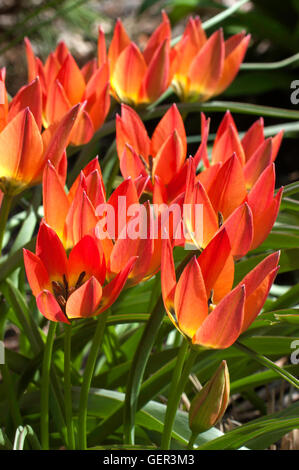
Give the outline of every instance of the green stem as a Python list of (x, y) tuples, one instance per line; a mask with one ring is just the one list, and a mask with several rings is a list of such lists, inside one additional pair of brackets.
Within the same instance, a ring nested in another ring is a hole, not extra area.
[[(152, 312), (144, 330), (140, 341), (134, 355), (128, 378), (124, 407), (124, 443), (133, 445), (135, 441), (135, 418), (139, 393), (144, 373), (156, 336), (161, 325), (165, 314), (164, 306), (162, 296), (160, 296)], [(176, 271), (176, 275), (179, 276), (189, 260), (194, 256), (194, 252), (190, 252), (180, 264)]]
[(192, 433), (190, 439), (188, 443), (187, 449), (192, 450), (193, 450), (195, 441), (197, 437), (197, 434), (196, 433)]
[(103, 338), (105, 326), (109, 311), (107, 311), (99, 315), (96, 328), (88, 358), (83, 377), (83, 381), (80, 394), (79, 407), (78, 435), (79, 441), (79, 449), (86, 450), (87, 444), (86, 433), (87, 435), (86, 428), (88, 401), (89, 392), (92, 379), (94, 372), (96, 361)]
[(126, 387), (126, 394), (124, 408), (124, 443), (134, 445), (135, 441), (135, 417), (137, 406), (139, 392), (146, 365), (158, 331), (161, 325), (165, 313), (164, 310), (163, 300), (161, 296), (156, 304), (156, 305), (144, 330), (133, 359), (132, 365), (130, 369), (127, 386)]
[(0, 212), (0, 255), (1, 255), (3, 240), (5, 229), (9, 214), (13, 198), (14, 197), (9, 195), (5, 194), (3, 196)]
[(72, 414), (72, 401), (71, 378), (71, 345), (72, 325), (65, 324), (64, 327), (65, 334), (64, 337), (64, 399), (66, 419), (67, 430), (68, 440), (68, 446), (69, 450), (74, 450), (75, 448), (74, 432)]
[[(191, 350), (188, 342), (184, 340), (180, 348), (176, 363), (173, 372), (166, 412), (161, 444), (161, 449), (165, 450), (169, 450), (170, 446), (172, 430), (178, 406), (190, 373), (191, 369), (198, 351)], [(185, 357), (189, 349), (190, 352), (184, 368)]]
[(287, 371), (283, 369), (276, 365), (276, 364), (266, 357), (257, 353), (245, 345), (238, 341), (234, 343), (235, 348), (236, 347), (243, 352), (250, 356), (262, 365), (272, 370), (298, 389), (299, 389), (299, 380)]
[(49, 397), (50, 375), (51, 363), (53, 346), (57, 324), (57, 322), (50, 322), (49, 327), (47, 338), (44, 351), (43, 362), (42, 367), (41, 390), (41, 443), (44, 450), (49, 450)]

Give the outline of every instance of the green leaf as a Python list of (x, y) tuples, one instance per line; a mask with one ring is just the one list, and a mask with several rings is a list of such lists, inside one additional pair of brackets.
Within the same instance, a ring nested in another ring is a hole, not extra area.
[(290, 288), (286, 293), (282, 295), (276, 300), (268, 303), (266, 307), (264, 309), (265, 312), (267, 312), (284, 308), (292, 307), (298, 305), (299, 301), (298, 302), (299, 296), (299, 283)]
[(273, 416), (263, 420), (264, 421), (252, 422), (249, 424), (245, 424), (229, 432), (222, 436), (198, 447), (198, 450), (230, 450), (237, 449), (244, 445), (248, 444), (255, 439), (255, 440), (260, 437), (270, 437), (270, 443), (276, 442), (278, 437), (282, 437), (283, 435), (299, 426), (299, 418), (283, 419), (278, 420), (274, 414)]

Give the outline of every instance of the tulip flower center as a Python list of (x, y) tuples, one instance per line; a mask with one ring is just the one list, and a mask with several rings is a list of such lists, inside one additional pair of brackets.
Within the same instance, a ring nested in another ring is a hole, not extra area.
[(84, 278), (86, 274), (85, 270), (81, 272), (75, 284), (75, 286), (70, 286), (65, 275), (63, 275), (63, 280), (62, 282), (56, 281), (52, 281), (52, 287), (54, 295), (63, 312), (65, 313), (65, 309), (67, 300), (72, 293), (80, 287), (83, 283)]

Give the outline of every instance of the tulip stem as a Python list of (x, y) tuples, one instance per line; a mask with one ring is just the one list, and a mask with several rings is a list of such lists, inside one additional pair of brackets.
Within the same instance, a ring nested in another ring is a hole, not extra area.
[(41, 399), (40, 397), (41, 405), (41, 442), (43, 450), (49, 450), (49, 397), (50, 375), (51, 363), (53, 347), (57, 322), (49, 322), (49, 328), (47, 338), (44, 351), (42, 367), (41, 388)]
[(250, 356), (254, 358), (257, 362), (266, 367), (272, 370), (298, 389), (299, 389), (299, 380), (287, 371), (278, 366), (268, 358), (256, 352), (250, 348), (243, 344), (238, 341), (237, 340), (234, 344), (238, 349)]
[[(158, 332), (162, 323), (165, 312), (162, 296), (161, 294), (154, 308), (146, 325), (139, 343), (134, 355), (128, 378), (124, 407), (124, 443), (127, 444), (134, 445), (135, 437), (135, 418), (139, 394), (140, 389), (145, 369)], [(190, 252), (180, 264), (176, 270), (176, 275), (179, 276), (194, 254), (194, 252)]]
[[(191, 368), (197, 355), (197, 351), (190, 349), (189, 343), (185, 340), (184, 340), (180, 348), (176, 363), (174, 368), (173, 373), (168, 400), (164, 424), (161, 446), (161, 450), (169, 450), (171, 441), (171, 436), (177, 410), (183, 391), (188, 380)], [(185, 366), (184, 366), (186, 354), (190, 350)]]
[(74, 450), (75, 448), (74, 432), (72, 414), (72, 400), (71, 377), (71, 344), (72, 324), (64, 324), (64, 329), (65, 333), (64, 338), (64, 399), (66, 419), (67, 430), (68, 440), (68, 446), (69, 450)]
[(2, 251), (3, 239), (6, 225), (11, 207), (13, 196), (12, 196), (5, 194), (3, 196), (0, 212), (0, 256)]
[(87, 417), (88, 399), (90, 387), (96, 363), (97, 358), (104, 334), (105, 326), (109, 311), (108, 309), (107, 311), (99, 315), (95, 332), (86, 365), (83, 377), (83, 381), (80, 394), (79, 405), (78, 437), (79, 439), (79, 449), (86, 450), (87, 444), (87, 436), (86, 425)]
[(192, 450), (193, 450), (195, 441), (197, 437), (198, 434), (196, 433), (192, 433), (190, 439), (188, 443), (187, 449)]

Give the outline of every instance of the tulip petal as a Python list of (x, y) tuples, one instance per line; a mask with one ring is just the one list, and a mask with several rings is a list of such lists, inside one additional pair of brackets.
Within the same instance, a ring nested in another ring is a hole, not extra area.
[(42, 290), (50, 288), (50, 283), (49, 276), (46, 269), (41, 260), (38, 256), (28, 250), (24, 249), (23, 251), (24, 259), (24, 263), (27, 277), (29, 284), (34, 296), (37, 296)]
[(220, 162), (224, 163), (226, 161), (235, 153), (239, 160), (242, 166), (245, 164), (245, 155), (237, 132), (234, 126), (229, 125), (225, 132), (223, 132), (220, 138), (218, 138), (213, 147), (212, 154), (212, 163), (214, 164)]
[(266, 167), (270, 164), (271, 160), (272, 150), (272, 139), (270, 138), (265, 140), (247, 162), (244, 168), (244, 175), (247, 189), (250, 189), (255, 183), (259, 177)]
[(135, 151), (131, 146), (127, 145), (126, 146), (123, 151), (123, 153), (120, 159), (120, 168), (123, 178), (126, 179), (130, 177), (134, 180), (140, 176), (148, 176), (144, 165)]
[(117, 20), (114, 30), (108, 53), (108, 58), (111, 76), (114, 72), (115, 65), (118, 58), (122, 52), (131, 42), (121, 21), (122, 20)]
[(241, 141), (244, 150), (246, 161), (247, 162), (260, 146), (264, 141), (264, 121), (262, 117), (257, 120), (253, 124), (245, 134)]
[(192, 341), (195, 344), (199, 344), (208, 348), (223, 349), (230, 347), (237, 339), (240, 335), (244, 316), (245, 286), (243, 285), (238, 286), (226, 296), (222, 300), (216, 307), (207, 317), (204, 322), (194, 335)]
[(97, 243), (93, 237), (89, 235), (85, 235), (73, 248), (70, 253), (68, 261), (68, 281), (71, 286), (75, 286), (78, 279), (84, 271), (85, 274), (82, 280), (93, 276), (102, 284), (104, 284), (106, 272), (105, 261), (103, 253), (100, 254)]
[(19, 112), (27, 107), (29, 107), (34, 117), (39, 130), (41, 130), (42, 120), (42, 102), (41, 87), (39, 78), (38, 77), (30, 83), (20, 88), (18, 92), (12, 100), (9, 107), (8, 120), (11, 121)]
[(206, 42), (191, 64), (188, 75), (190, 82), (189, 94), (197, 96), (202, 102), (214, 94), (217, 84), (220, 78), (223, 67), (224, 59), (224, 43), (222, 30), (217, 30)]
[(120, 100), (131, 104), (135, 104), (139, 103), (139, 94), (142, 82), (147, 70), (147, 67), (144, 59), (139, 49), (134, 43), (130, 43), (123, 51), (118, 58), (111, 76), (111, 86)]
[(93, 123), (89, 114), (85, 110), (82, 105), (79, 112), (76, 120), (70, 134), (70, 143), (74, 145), (82, 145), (88, 143), (92, 137), (94, 133), (95, 129)]
[(66, 313), (69, 319), (76, 318), (87, 318), (94, 315), (100, 303), (102, 296), (102, 286), (94, 276), (93, 276), (88, 280), (80, 287), (73, 292), (68, 299), (66, 305)]
[(169, 41), (165, 40), (160, 46), (157, 50), (149, 64), (147, 70), (142, 82), (139, 98), (141, 102), (153, 102), (157, 100), (168, 87), (170, 81), (169, 76)]
[(143, 52), (143, 55), (147, 64), (151, 64), (150, 63), (157, 50), (164, 41), (167, 40), (169, 41), (171, 37), (171, 29), (169, 20), (167, 15), (165, 11), (162, 11), (162, 23), (158, 26), (149, 39)]
[(161, 263), (161, 280), (162, 294), (165, 307), (168, 312), (173, 311), (174, 305), (174, 300), (176, 285), (176, 277), (173, 256), (172, 251), (172, 247), (169, 239), (165, 238), (162, 242)]
[(205, 283), (198, 263), (195, 256), (189, 263), (188, 263), (180, 277), (175, 291), (174, 306), (178, 325), (181, 331), (189, 337), (193, 337), (193, 336), (208, 315), (208, 299), (206, 293)]
[(182, 155), (185, 160), (187, 149), (187, 145), (186, 134), (183, 120), (180, 113), (177, 107), (174, 103), (165, 114), (156, 127), (151, 140), (151, 150), (150, 152), (153, 157), (158, 154), (161, 148), (165, 143), (165, 142), (175, 130), (180, 138), (182, 146)]
[[(281, 200), (283, 188), (279, 190), (274, 198), (275, 174), (275, 168), (273, 163), (265, 169), (248, 195), (248, 203), (252, 211), (254, 228), (254, 235), (251, 249), (253, 249), (260, 245), (266, 238), (271, 230), (277, 216)], [(262, 198), (259, 196), (263, 194)]]
[(121, 118), (118, 114), (116, 117), (116, 140), (118, 156), (121, 158), (126, 145), (130, 145), (135, 150), (137, 154), (142, 156), (147, 163), (148, 161), (148, 156), (150, 152), (150, 141), (145, 127), (142, 121), (138, 115), (133, 109), (123, 103), (121, 106)]
[(223, 70), (215, 91), (215, 94), (219, 94), (227, 88), (231, 83), (234, 79), (238, 72), (241, 64), (243, 60), (248, 47), (249, 42), (251, 37), (250, 34), (244, 37), (244, 33), (239, 33), (229, 38), (225, 43), (225, 56)]
[(49, 161), (45, 168), (43, 176), (43, 196), (44, 216), (47, 223), (49, 225), (54, 229), (61, 239), (63, 235), (65, 221), (70, 205), (62, 183), (54, 166)]
[(12, 178), (18, 180), (24, 184), (29, 184), (36, 178), (36, 172), (40, 172), (43, 162), (42, 155), (43, 147), (40, 132), (33, 116), (28, 107), (19, 112), (8, 124), (0, 134), (0, 173), (2, 177)]
[(158, 176), (166, 186), (182, 168), (185, 160), (184, 148), (180, 136), (175, 129), (169, 136), (155, 157), (153, 163), (153, 175)]
[(36, 255), (40, 258), (44, 265), (50, 277), (51, 281), (56, 280), (61, 281), (62, 277), (67, 274), (67, 259), (65, 251), (61, 242), (59, 238), (53, 229), (44, 222), (42, 222), (39, 229), (37, 237), (36, 250)]
[(225, 162), (219, 170), (212, 185), (209, 190), (208, 194), (215, 210), (221, 213), (225, 220), (233, 211), (236, 208), (243, 203), (247, 195), (243, 170), (238, 158), (235, 154)]
[(238, 259), (246, 255), (250, 248), (253, 238), (253, 218), (251, 210), (248, 204), (244, 202), (244, 204), (238, 207), (223, 224), (223, 228), (225, 228), (230, 241), (233, 256)]
[(47, 127), (51, 124), (56, 122), (63, 118), (63, 116), (71, 109), (71, 104), (61, 84), (58, 80), (54, 80), (50, 86), (47, 95), (47, 99), (45, 113), (45, 127)]
[(68, 54), (62, 65), (62, 66), (57, 76), (57, 79), (61, 84), (71, 105), (74, 105), (81, 101), (83, 94), (85, 90), (85, 82), (82, 74), (79, 68), (71, 54)]
[(114, 279), (103, 288), (103, 295), (100, 307), (96, 313), (97, 314), (101, 313), (112, 305), (116, 300), (126, 283), (129, 275), (133, 268), (137, 258), (133, 256), (128, 262), (122, 271), (118, 273)]
[(231, 253), (231, 247), (228, 236), (225, 229), (223, 229), (214, 237), (203, 251), (198, 258), (198, 262), (205, 282), (207, 297), (210, 298), (212, 293), (213, 301), (217, 303), (220, 299), (230, 291), (233, 283), (234, 275), (234, 265)]
[(276, 252), (268, 256), (243, 278), (240, 284), (244, 284), (246, 289), (246, 297), (244, 319), (242, 328), (242, 332), (246, 330), (254, 320), (262, 308), (267, 298), (270, 289), (279, 268), (277, 267), (280, 255), (280, 252)]
[(65, 237), (68, 242), (70, 246), (74, 245), (80, 241), (84, 236), (92, 233), (98, 221), (95, 213), (95, 209), (92, 204), (87, 195), (85, 190), (80, 186), (77, 190), (76, 195), (72, 203), (69, 211), (67, 215), (65, 226)]
[(80, 108), (80, 103), (69, 110), (67, 114), (63, 117), (61, 121), (52, 125), (45, 130), (42, 135), (44, 146), (45, 151), (44, 156), (45, 161), (50, 160), (55, 167), (58, 164), (65, 149), (67, 147), (71, 130), (75, 122), (78, 112)]
[(66, 316), (61, 309), (53, 294), (47, 290), (43, 290), (36, 298), (37, 306), (40, 311), (44, 317), (51, 321), (67, 323), (68, 324), (70, 323)]

